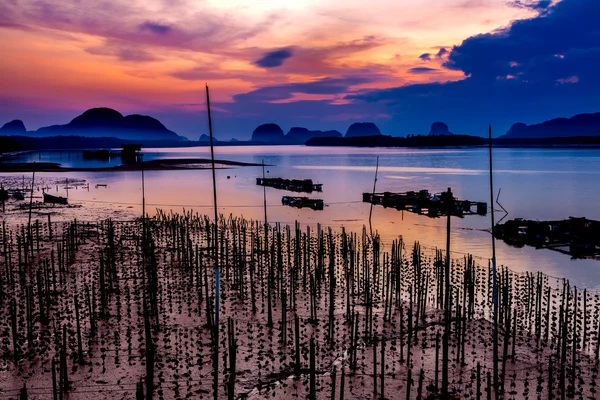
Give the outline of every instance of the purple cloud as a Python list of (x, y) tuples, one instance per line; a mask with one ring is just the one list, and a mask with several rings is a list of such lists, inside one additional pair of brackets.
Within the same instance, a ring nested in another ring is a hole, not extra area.
[(441, 48), (436, 55), (437, 58), (440, 59), (442, 58), (450, 52), (445, 48)]
[(410, 68), (407, 72), (415, 74), (424, 74), (433, 73), (437, 71), (439, 71), (438, 70), (434, 68), (424, 67), (413, 67), (415, 68)]
[(419, 59), (423, 61), (431, 61), (431, 54), (429, 53), (424, 53), (419, 56)]
[(149, 31), (155, 34), (163, 35), (167, 35), (168, 34), (172, 31), (172, 27), (171, 26), (153, 22), (149, 21), (147, 21), (140, 25), (140, 29), (143, 31)]
[(360, 76), (348, 76), (350, 77), (330, 78), (324, 78), (313, 82), (295, 83), (266, 86), (246, 93), (238, 94), (233, 97), (235, 102), (254, 102), (269, 102), (282, 100), (286, 100), (292, 98), (294, 93), (299, 93), (321, 95), (329, 95), (344, 94), (350, 91), (351, 86), (372, 82), (371, 78)]
[[(79, 5), (79, 1), (21, 0), (17, 2), (0, 0), (0, 15), (6, 25), (18, 25), (38, 29), (46, 28), (67, 33), (81, 33), (97, 36), (109, 42), (114, 41), (125, 42), (130, 46), (148, 46), (214, 53), (222, 53), (223, 49), (230, 48), (241, 42), (266, 31), (276, 22), (272, 15), (266, 15), (260, 20), (245, 20), (233, 15), (224, 15), (223, 10), (206, 8), (199, 12), (181, 9), (180, 17), (176, 27), (152, 19), (155, 13), (130, 3), (113, 0), (104, 1), (93, 7), (86, 7)], [(178, 5), (169, 2), (169, 10), (175, 9)]]
[(103, 45), (85, 49), (86, 52), (91, 54), (114, 57), (122, 61), (133, 62), (147, 62), (160, 60), (160, 58), (155, 56), (142, 46), (134, 47), (125, 42), (116, 40), (107, 40)]
[(281, 66), (286, 59), (292, 57), (292, 53), (291, 49), (287, 48), (286, 49), (282, 49), (270, 52), (266, 54), (261, 58), (255, 61), (254, 64), (261, 67), (266, 68), (272, 68)]

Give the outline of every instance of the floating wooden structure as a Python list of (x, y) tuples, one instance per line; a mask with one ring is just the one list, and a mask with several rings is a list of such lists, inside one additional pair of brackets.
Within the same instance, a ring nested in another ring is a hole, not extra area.
[(47, 193), (43, 194), (44, 199), (44, 203), (55, 204), (64, 204), (64, 205), (68, 204), (68, 199), (64, 197), (56, 196), (51, 195)]
[(591, 257), (600, 255), (600, 221), (591, 220), (584, 218), (569, 217), (569, 219), (557, 221), (539, 221), (525, 220), (521, 218), (510, 220), (503, 224), (497, 224), (494, 228), (494, 236), (505, 241), (509, 245), (520, 247), (527, 245), (539, 248), (546, 248), (568, 254), (574, 257)]
[[(405, 210), (419, 214), (423, 214), (433, 218), (446, 215), (447, 203), (447, 192), (432, 195), (428, 190), (421, 190), (419, 191), (410, 191), (399, 193), (388, 192), (378, 193), (363, 193), (363, 201), (377, 205), (381, 205), (385, 208), (391, 207), (400, 210)], [(487, 203), (483, 202), (477, 202), (453, 198), (452, 215), (460, 217), (467, 215), (487, 215)]]
[(272, 187), (278, 189), (293, 191), (298, 192), (306, 192), (310, 193), (314, 191), (321, 192), (323, 184), (316, 184), (310, 179), (297, 180), (297, 179), (269, 178), (257, 178), (256, 181), (257, 185), (262, 186)]
[(323, 200), (319, 199), (311, 199), (306, 197), (302, 197), (282, 196), (282, 204), (298, 208), (310, 208), (314, 210), (323, 210), (324, 206)]

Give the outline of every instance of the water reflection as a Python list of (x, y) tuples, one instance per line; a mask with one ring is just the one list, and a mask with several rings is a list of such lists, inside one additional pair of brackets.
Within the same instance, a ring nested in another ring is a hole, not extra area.
[[(377, 191), (401, 191), (427, 189), (436, 193), (450, 187), (459, 198), (490, 203), (487, 149), (426, 150), (422, 149), (310, 148), (302, 146), (237, 146), (215, 148), (216, 158), (239, 161), (274, 164), (266, 168), (268, 177), (309, 178), (324, 184), (322, 193), (315, 193), (308, 196), (323, 199), (327, 205), (323, 211), (285, 207), (281, 203), (281, 197), (290, 193), (267, 187), (268, 221), (292, 224), (297, 220), (303, 224), (328, 226), (361, 232), (363, 225), (368, 225), (369, 204), (362, 202), (362, 192), (372, 191), (376, 156), (380, 164)], [(495, 153), (495, 188), (500, 190), (500, 202), (510, 213), (509, 218), (521, 217), (540, 220), (563, 219), (574, 215), (600, 220), (600, 211), (594, 200), (600, 191), (600, 150), (497, 149)], [(205, 170), (184, 171), (146, 171), (146, 202), (149, 213), (157, 209), (194, 210), (200, 213), (212, 213), (212, 184), (210, 172)], [(550, 275), (569, 278), (572, 284), (596, 287), (600, 282), (600, 263), (593, 260), (571, 260), (569, 256), (547, 250), (537, 250), (529, 247), (515, 248), (497, 242), (498, 261), (516, 270), (544, 271)], [(216, 171), (220, 212), (257, 220), (263, 220), (263, 190), (254, 180), (262, 174), (262, 167), (244, 167)], [(70, 177), (90, 180), (90, 191), (69, 191), (70, 201), (90, 205), (96, 202), (109, 202), (116, 207), (131, 207), (141, 214), (141, 177), (139, 172), (83, 172), (66, 174)], [(416, 239), (428, 248), (445, 247), (445, 220), (429, 218), (375, 206), (373, 212), (373, 226), (384, 238), (384, 248), (401, 235), (409, 248)], [(452, 218), (452, 246), (457, 256), (471, 252), (486, 265), (491, 251), (488, 217)], [(209, 158), (209, 147), (174, 149), (144, 149), (146, 159), (185, 157)], [(71, 166), (91, 165), (71, 152), (45, 152), (22, 156), (20, 161), (49, 161)], [(107, 188), (95, 188), (95, 184), (108, 184)]]

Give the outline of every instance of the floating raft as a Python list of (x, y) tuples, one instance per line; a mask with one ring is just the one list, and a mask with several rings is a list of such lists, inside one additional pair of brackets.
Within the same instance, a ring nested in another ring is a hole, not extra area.
[(278, 189), (293, 191), (298, 192), (305, 192), (310, 193), (314, 191), (322, 192), (322, 184), (316, 184), (310, 179), (298, 180), (294, 179), (272, 178), (256, 178), (256, 184), (260, 186), (264, 186), (271, 187)]
[(323, 200), (319, 199), (310, 199), (306, 197), (302, 197), (282, 196), (282, 204), (298, 208), (310, 208), (314, 210), (323, 210), (324, 206)]
[[(399, 193), (388, 192), (378, 193), (363, 193), (363, 201), (377, 205), (381, 205), (385, 208), (391, 207), (400, 210), (405, 210), (419, 214), (423, 214), (433, 218), (444, 215), (447, 208), (447, 192), (432, 195), (428, 190), (420, 190), (419, 192), (411, 191)], [(452, 215), (460, 217), (467, 215), (481, 215), (483, 216), (487, 214), (487, 203), (483, 202), (475, 202), (467, 200), (460, 200), (453, 197), (453, 206)]]
[(64, 205), (68, 204), (68, 202), (67, 198), (62, 197), (58, 196), (54, 196), (46, 193), (43, 194), (44, 199), (44, 203), (55, 204), (64, 204)]
[(569, 217), (569, 219), (557, 221), (535, 221), (519, 218), (507, 221), (503, 224), (497, 224), (493, 229), (494, 236), (515, 247), (532, 246), (538, 248), (546, 248), (570, 255), (575, 258), (594, 257), (600, 256), (600, 221), (591, 220), (584, 218)]

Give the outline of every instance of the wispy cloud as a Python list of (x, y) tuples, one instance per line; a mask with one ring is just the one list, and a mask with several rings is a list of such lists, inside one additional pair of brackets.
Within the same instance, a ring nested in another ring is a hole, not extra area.
[(172, 30), (172, 27), (168, 25), (149, 21), (146, 21), (140, 25), (140, 29), (144, 31), (149, 31), (156, 34), (163, 35), (169, 34)]
[(416, 67), (408, 69), (408, 72), (414, 74), (428, 74), (437, 72), (438, 70), (434, 68), (424, 67)]

